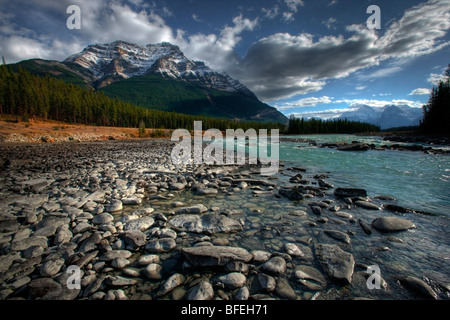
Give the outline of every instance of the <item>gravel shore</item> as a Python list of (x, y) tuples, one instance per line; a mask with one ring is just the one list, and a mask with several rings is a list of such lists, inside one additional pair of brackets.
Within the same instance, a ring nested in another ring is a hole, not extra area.
[[(233, 165), (221, 166), (189, 165), (178, 169), (171, 163), (170, 155), (175, 143), (165, 139), (0, 146), (0, 299), (89, 300), (154, 299), (191, 300), (328, 299), (361, 298), (365, 291), (370, 298), (373, 292), (367, 291), (368, 265), (356, 258), (352, 244), (359, 238), (374, 236), (391, 237), (392, 243), (403, 240), (395, 237), (400, 233), (415, 229), (417, 222), (399, 215), (402, 207), (385, 205), (390, 198), (369, 199), (364, 189), (340, 188), (329, 183), (326, 176), (307, 177), (304, 168), (296, 167), (285, 168), (281, 162), (280, 174), (287, 179), (287, 184), (276, 177), (270, 178), (259, 176), (259, 165), (238, 167)], [(426, 283), (419, 276), (408, 275), (395, 279), (380, 278), (381, 287), (375, 298), (389, 299), (392, 290), (401, 290), (409, 298), (448, 298), (448, 285), (442, 282)], [(282, 214), (271, 217), (274, 223), (266, 224), (261, 220), (266, 208), (260, 201), (267, 198), (274, 203)], [(249, 195), (248, 201), (236, 207), (229, 205), (242, 194)], [(79, 288), (74, 281), (76, 275), (72, 270), (79, 271)], [(366, 218), (373, 212), (380, 212), (370, 221)], [(378, 245), (381, 252), (391, 249)], [(353, 288), (350, 294), (345, 292), (349, 285)], [(273, 241), (261, 247), (262, 241)]]

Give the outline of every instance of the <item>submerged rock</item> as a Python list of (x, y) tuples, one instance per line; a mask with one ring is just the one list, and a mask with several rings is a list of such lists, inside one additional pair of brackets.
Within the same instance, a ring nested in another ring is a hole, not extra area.
[(366, 190), (362, 189), (352, 188), (338, 188), (334, 190), (334, 195), (339, 198), (344, 198), (363, 197), (367, 197), (367, 193)]
[(333, 230), (324, 230), (324, 233), (328, 236), (334, 239), (345, 243), (350, 244), (350, 238), (348, 234), (339, 231)]
[(352, 254), (344, 251), (337, 245), (323, 244), (319, 244), (316, 248), (316, 253), (319, 260), (324, 270), (331, 279), (339, 283), (343, 284), (347, 284), (351, 283), (354, 269), (355, 262)]
[(212, 286), (209, 282), (209, 281), (204, 280), (197, 285), (190, 291), (187, 294), (186, 299), (189, 300), (211, 300), (214, 296), (214, 291)]
[(264, 263), (261, 268), (266, 272), (270, 274), (279, 275), (283, 274), (286, 270), (286, 262), (282, 257), (276, 256), (275, 256)]
[(356, 205), (363, 208), (370, 210), (380, 210), (382, 209), (378, 206), (374, 204), (367, 201), (362, 201), (358, 200), (360, 201), (355, 201), (355, 205)]
[(208, 209), (207, 207), (202, 204), (198, 204), (193, 206), (188, 207), (184, 207), (177, 209), (175, 213), (178, 214), (197, 214), (206, 212)]
[(242, 248), (237, 247), (219, 246), (201, 246), (197, 247), (193, 247), (180, 249), (183, 255), (192, 265), (197, 266), (224, 266), (231, 262), (249, 262), (253, 256), (246, 250)]
[(437, 299), (437, 294), (433, 291), (429, 285), (422, 280), (415, 277), (409, 276), (400, 279), (401, 284), (402, 284), (407, 288), (421, 297), (429, 299)]
[(369, 145), (368, 145), (364, 143), (353, 143), (346, 145), (338, 146), (337, 150), (342, 151), (365, 151), (369, 150)]
[(228, 233), (240, 231), (242, 230), (242, 225), (237, 221), (220, 214), (214, 213), (206, 214), (200, 216), (196, 215), (184, 214), (176, 216), (171, 220), (170, 219), (170, 224), (176, 229), (182, 231), (198, 233), (214, 234), (223, 232), (224, 233)]
[(390, 232), (401, 231), (413, 228), (415, 228), (415, 225), (410, 221), (402, 218), (396, 217), (380, 217), (375, 219), (372, 223), (372, 227), (373, 227), (382, 232)]

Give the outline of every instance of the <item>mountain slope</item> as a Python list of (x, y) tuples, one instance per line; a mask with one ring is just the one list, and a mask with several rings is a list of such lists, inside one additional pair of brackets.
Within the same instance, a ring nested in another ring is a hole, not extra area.
[(275, 109), (246, 94), (240, 93), (235, 93), (214, 89), (206, 88), (195, 83), (171, 79), (165, 79), (155, 74), (146, 74), (148, 75), (134, 77), (127, 79), (121, 80), (101, 89), (108, 97), (117, 98), (138, 105), (149, 108), (153, 108), (165, 111), (172, 111), (196, 115), (202, 115), (222, 118), (278, 122), (285, 122), (285, 118)]
[(56, 61), (39, 59), (29, 59), (31, 60), (26, 60), (13, 64), (7, 65), (16, 73), (20, 68), (29, 72), (40, 76), (44, 76), (47, 74), (52, 77), (60, 79), (67, 82), (83, 86), (84, 87), (91, 87), (90, 83), (95, 80), (94, 79), (93, 75), (88, 71), (76, 64), (70, 63), (64, 63)]
[(216, 72), (201, 62), (188, 59), (178, 47), (169, 43), (151, 44), (144, 47), (122, 41), (116, 41), (109, 44), (97, 44), (86, 47), (82, 52), (72, 55), (62, 62), (50, 61), (36, 59), (15, 64), (33, 73), (41, 75), (46, 74), (73, 83), (105, 92), (108, 96), (148, 108), (168, 111), (230, 119), (266, 121), (287, 123), (287, 118), (276, 109), (263, 103), (247, 88), (224, 72)]

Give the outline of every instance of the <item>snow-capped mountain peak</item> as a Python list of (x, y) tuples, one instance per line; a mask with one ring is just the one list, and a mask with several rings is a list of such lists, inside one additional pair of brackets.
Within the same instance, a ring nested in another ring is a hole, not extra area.
[(365, 105), (359, 105), (355, 106), (352, 106), (353, 110), (345, 112), (338, 118), (356, 121), (371, 123), (377, 125), (382, 129), (405, 126), (414, 126), (418, 125), (423, 116), (422, 109), (418, 108), (414, 108), (407, 105), (388, 105), (381, 107), (373, 107)]
[(255, 96), (252, 92), (238, 81), (232, 78), (224, 72), (218, 72), (211, 69), (202, 62), (192, 60), (186, 57), (178, 46), (166, 42), (141, 46), (123, 41), (118, 40), (108, 44), (97, 44), (88, 46), (81, 52), (68, 57), (64, 62), (68, 62), (77, 64), (90, 71), (100, 87), (121, 79), (153, 73), (165, 77), (192, 82), (196, 82), (207, 87), (219, 90), (231, 92), (239, 92), (251, 96)]

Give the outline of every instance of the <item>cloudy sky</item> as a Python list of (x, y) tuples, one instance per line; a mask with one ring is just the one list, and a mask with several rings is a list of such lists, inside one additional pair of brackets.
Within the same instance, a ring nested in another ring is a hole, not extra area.
[[(400, 1), (384, 0), (225, 0), (153, 0), (0, 0), (0, 54), (10, 63), (37, 57), (61, 61), (90, 44), (122, 40), (142, 45), (167, 41), (178, 45), (188, 58), (205, 61), (213, 69), (227, 72), (247, 86), (263, 101), (278, 108), (284, 114), (333, 116), (358, 104), (381, 106), (388, 104), (406, 104), (417, 108), (427, 101), (430, 88), (438, 81), (450, 62), (450, 0), (404, 0)], [(78, 5), (81, 10), (81, 30), (67, 29), (66, 22), (70, 15), (66, 9), (71, 5)], [(368, 28), (367, 20), (374, 13), (366, 11), (371, 4), (380, 7), (380, 29)]]

